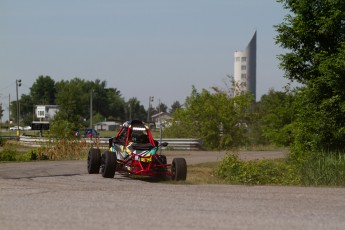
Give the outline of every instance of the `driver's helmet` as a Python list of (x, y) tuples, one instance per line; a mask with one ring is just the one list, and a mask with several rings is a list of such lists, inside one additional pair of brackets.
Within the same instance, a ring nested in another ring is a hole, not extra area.
[(138, 133), (138, 135), (136, 137), (136, 142), (139, 143), (146, 143), (148, 142), (148, 138), (147, 134), (143, 133)]
[(136, 127), (134, 128), (133, 128), (131, 136), (131, 141), (135, 143), (147, 143), (149, 139), (148, 138), (146, 131), (147, 130), (143, 127)]

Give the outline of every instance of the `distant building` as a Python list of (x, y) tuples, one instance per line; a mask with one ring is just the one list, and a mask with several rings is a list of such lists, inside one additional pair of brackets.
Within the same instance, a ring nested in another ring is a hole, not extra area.
[(34, 108), (36, 117), (41, 121), (50, 121), (55, 115), (59, 110), (59, 106), (57, 105), (35, 105)]
[(246, 91), (250, 91), (253, 95), (256, 100), (256, 55), (257, 45), (256, 47), (257, 39), (257, 34), (256, 30), (254, 34), (248, 45), (244, 51), (236, 51), (234, 54), (234, 79), (235, 83), (234, 96), (239, 95)]
[(121, 124), (113, 121), (110, 121), (106, 122), (100, 122), (98, 123), (94, 126), (95, 130), (100, 131), (114, 131), (118, 129), (119, 129), (119, 128)]
[(173, 117), (169, 114), (165, 112), (161, 112), (159, 113), (151, 116), (151, 117), (156, 126), (156, 128), (160, 128), (161, 123), (162, 125), (162, 127), (166, 127), (169, 126), (169, 120), (173, 119), (171, 118)]
[(50, 129), (50, 125), (49, 124), (52, 119), (56, 114), (59, 110), (59, 106), (57, 105), (35, 105), (34, 107), (35, 117), (36, 117), (34, 121), (32, 121), (31, 125), (31, 129), (34, 130), (40, 130), (42, 133), (42, 130), (48, 130)]

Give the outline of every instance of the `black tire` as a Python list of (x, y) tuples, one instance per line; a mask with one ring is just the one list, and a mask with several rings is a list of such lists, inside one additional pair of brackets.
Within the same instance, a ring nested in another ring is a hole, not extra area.
[(98, 174), (100, 170), (101, 160), (101, 153), (99, 149), (97, 149), (91, 148), (88, 153), (87, 164), (87, 169), (89, 174)]
[(172, 179), (173, 180), (178, 181), (182, 180), (186, 180), (187, 172), (187, 164), (185, 159), (183, 158), (174, 158), (172, 162), (171, 169), (171, 173), (173, 174)]
[(116, 166), (116, 153), (114, 152), (107, 151), (103, 153), (103, 159), (104, 163), (102, 171), (102, 176), (105, 178), (113, 178), (115, 174)]

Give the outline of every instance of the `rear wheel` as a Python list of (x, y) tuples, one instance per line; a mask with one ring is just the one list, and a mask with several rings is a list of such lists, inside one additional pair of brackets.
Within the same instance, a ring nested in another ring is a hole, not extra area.
[(174, 158), (172, 162), (171, 169), (171, 173), (173, 174), (172, 179), (173, 180), (178, 181), (182, 180), (186, 180), (187, 172), (187, 167), (186, 160), (183, 158)]
[(88, 173), (91, 174), (98, 174), (100, 169), (101, 161), (101, 153), (99, 149), (97, 149), (91, 148), (88, 153), (87, 164)]
[(104, 152), (102, 157), (104, 162), (103, 168), (102, 171), (102, 176), (105, 178), (113, 178), (115, 174), (116, 164), (116, 153), (114, 152), (107, 151), (105, 152)]

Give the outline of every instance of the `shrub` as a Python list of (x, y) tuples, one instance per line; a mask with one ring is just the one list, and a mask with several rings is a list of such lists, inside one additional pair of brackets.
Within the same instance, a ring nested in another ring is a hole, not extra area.
[(299, 175), (296, 173), (297, 171), (294, 165), (289, 164), (284, 160), (265, 160), (243, 161), (239, 159), (237, 155), (229, 155), (224, 158), (219, 167), (216, 171), (215, 175), (221, 178), (230, 183), (239, 184), (261, 185), (270, 184), (276, 184), (287, 185), (298, 184), (300, 180)]
[(16, 159), (16, 157), (17, 153), (15, 149), (11, 147), (5, 147), (0, 153), (0, 161), (15, 161)]
[(6, 139), (1, 137), (0, 138), (0, 146), (4, 146), (6, 142)]
[(321, 185), (334, 186), (345, 186), (345, 153), (341, 152), (335, 152), (322, 151), (318, 152), (312, 152), (308, 153), (306, 158), (300, 165), (300, 172), (303, 185), (312, 185), (317, 186)]

